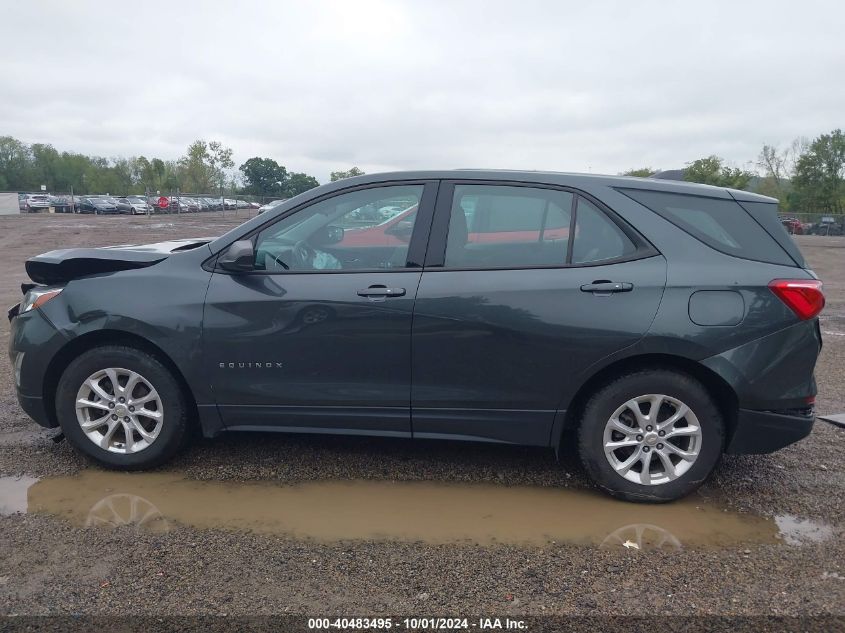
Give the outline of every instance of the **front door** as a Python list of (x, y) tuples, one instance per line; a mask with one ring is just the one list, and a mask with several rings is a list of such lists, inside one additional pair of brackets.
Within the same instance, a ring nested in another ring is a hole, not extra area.
[(647, 330), (658, 308), (667, 277), (665, 260), (596, 203), (573, 191), (532, 186), (463, 183), (442, 183), (425, 267), (417, 297), (413, 328), (413, 371), (412, 422), (414, 437), (451, 437), (547, 446), (555, 416), (582, 373), (598, 360), (637, 342)]
[[(410, 435), (410, 339), (413, 308), (437, 185), (431, 182), (360, 188), (328, 197), (288, 214), (247, 236), (255, 245), (255, 270), (241, 273), (215, 272), (210, 282), (203, 322), (203, 352), (222, 419), (227, 428), (380, 434), (403, 436)], [(390, 243), (378, 238), (377, 227), (412, 208), (419, 210)], [(371, 239), (360, 237), (369, 232)]]

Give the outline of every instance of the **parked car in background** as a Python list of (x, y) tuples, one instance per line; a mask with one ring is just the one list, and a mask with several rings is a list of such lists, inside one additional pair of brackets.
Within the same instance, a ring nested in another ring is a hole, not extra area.
[(144, 196), (128, 196), (119, 200), (129, 204), (132, 215), (133, 214), (147, 214), (153, 212), (153, 207)]
[(174, 196), (169, 199), (170, 204), (169, 205), (170, 211), (176, 213), (194, 213), (199, 211), (199, 205), (189, 197), (179, 196)]
[[(821, 346), (822, 285), (778, 219), (776, 200), (747, 192), (682, 182), (541, 172), (457, 170), (374, 174), (322, 185), (214, 239), (179, 240), (147, 245), (56, 250), (27, 260), (23, 302), (12, 308), (9, 348), (20, 406), (43, 427), (58, 427), (76, 449), (106, 467), (127, 470), (153, 468), (173, 457), (198, 425), (207, 438), (231, 431), (315, 432), (429, 439), (474, 440), (560, 449), (572, 444), (592, 480), (610, 494), (631, 501), (666, 502), (690, 493), (709, 477), (723, 453), (769, 453), (804, 438), (813, 430), (816, 387), (813, 371)], [(417, 209), (398, 243), (344, 244), (346, 225), (383, 221), (377, 211), (392, 206)]]
[(236, 209), (237, 207), (237, 200), (231, 199), (224, 199), (224, 208), (227, 209)]
[(209, 210), (215, 211), (216, 210), (222, 210), (224, 207), (223, 198), (216, 198), (212, 196), (206, 196), (201, 199), (207, 204)]
[(27, 213), (43, 211), (48, 209), (50, 205), (49, 196), (48, 194), (40, 194), (26, 193), (23, 198), (19, 198), (19, 209)]
[(49, 207), (52, 208), (55, 213), (74, 213), (76, 206), (75, 200), (69, 195), (55, 195), (53, 196), (49, 196)]
[(786, 230), (790, 234), (794, 235), (798, 235), (803, 234), (804, 230), (803, 226), (801, 222), (798, 218), (792, 217), (781, 217), (780, 220)]
[(106, 199), (117, 207), (118, 213), (123, 214), (133, 214), (132, 204), (125, 198), (108, 198)]
[(101, 215), (108, 214), (113, 215), (118, 213), (117, 205), (105, 198), (93, 196), (79, 198), (76, 213)]
[(259, 214), (269, 211), (273, 209), (280, 204), (286, 201), (288, 199), (277, 199), (279, 200), (274, 200), (265, 204), (260, 206), (258, 210)]
[(822, 216), (819, 221), (808, 226), (806, 233), (811, 235), (842, 236), (845, 231), (845, 227), (842, 226), (845, 221), (845, 216), (839, 216), (839, 220), (834, 216)]

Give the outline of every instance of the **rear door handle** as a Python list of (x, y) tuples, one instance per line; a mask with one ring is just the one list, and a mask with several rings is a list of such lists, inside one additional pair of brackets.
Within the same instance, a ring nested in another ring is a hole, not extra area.
[(589, 284), (582, 285), (580, 288), (582, 292), (590, 292), (597, 295), (608, 295), (613, 293), (626, 292), (630, 292), (633, 288), (633, 284), (628, 282), (615, 282), (603, 280), (599, 280)]
[(392, 288), (379, 285), (375, 285), (367, 288), (358, 290), (357, 294), (362, 297), (378, 297), (382, 298), (387, 297), (400, 297), (406, 294), (406, 288), (398, 288), (394, 287)]

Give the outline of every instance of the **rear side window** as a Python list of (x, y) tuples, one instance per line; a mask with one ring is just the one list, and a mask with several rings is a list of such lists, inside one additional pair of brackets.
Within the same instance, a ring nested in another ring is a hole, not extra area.
[(796, 265), (779, 243), (741, 206), (734, 200), (714, 198), (667, 192), (633, 189), (619, 189), (624, 194), (655, 212), (707, 245), (726, 254), (742, 258), (790, 266)]
[(445, 266), (452, 268), (513, 268), (539, 266), (561, 266), (566, 265), (574, 194), (570, 192), (528, 187), (484, 185), (457, 185), (455, 189), (446, 249)]
[(477, 270), (600, 264), (627, 258), (637, 253), (637, 246), (604, 212), (587, 200), (568, 191), (527, 186), (459, 184), (455, 186), (446, 246), (444, 267), (449, 268), (464, 268)]
[(739, 204), (750, 213), (755, 220), (786, 250), (799, 266), (806, 267), (805, 261), (797, 245), (780, 220), (778, 213), (778, 208), (777, 203), (740, 201)]

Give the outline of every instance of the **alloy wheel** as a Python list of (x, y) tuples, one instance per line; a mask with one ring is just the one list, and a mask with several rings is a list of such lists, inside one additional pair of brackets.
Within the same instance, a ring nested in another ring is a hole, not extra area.
[(672, 481), (685, 474), (692, 466), (700, 454), (702, 443), (701, 427), (695, 414), (688, 406), (676, 398), (661, 394), (647, 394), (630, 399), (617, 409), (606, 423), (603, 438), (605, 455), (612, 468), (628, 481), (643, 485), (659, 485)]
[(108, 368), (97, 371), (86, 379), (78, 390), (76, 401), (77, 420), (88, 439), (104, 450), (124, 454), (135, 453), (149, 447), (158, 437), (164, 423), (164, 410), (161, 398), (151, 383), (137, 372), (121, 368)]

